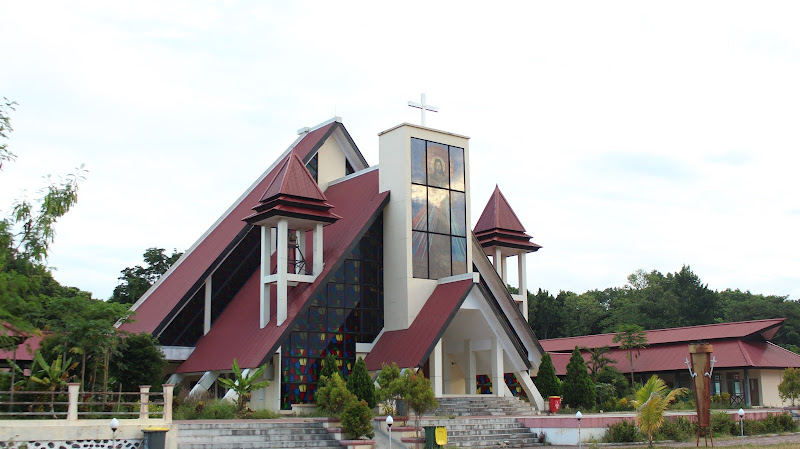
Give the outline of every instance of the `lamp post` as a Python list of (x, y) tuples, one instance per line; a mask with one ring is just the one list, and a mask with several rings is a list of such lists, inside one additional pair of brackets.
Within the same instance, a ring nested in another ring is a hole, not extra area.
[(109, 424), (112, 431), (112, 449), (114, 449), (116, 445), (116, 442), (115, 433), (119, 427), (119, 422), (116, 417), (111, 419), (110, 424)]
[(582, 413), (579, 411), (577, 411), (575, 416), (576, 416), (578, 423), (578, 445), (579, 449), (582, 447), (581, 436), (581, 423)]
[(740, 418), (741, 441), (742, 446), (744, 445), (743, 432), (743, 422), (744, 412), (743, 408), (740, 408), (738, 412), (738, 414)]
[(391, 449), (392, 443), (391, 429), (393, 424), (393, 419), (391, 415), (387, 416), (386, 421), (385, 421), (388, 427), (389, 437), (389, 449)]

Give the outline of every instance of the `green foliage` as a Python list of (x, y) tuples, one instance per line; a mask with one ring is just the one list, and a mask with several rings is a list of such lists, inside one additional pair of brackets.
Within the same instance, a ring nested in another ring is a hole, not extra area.
[(174, 249), (171, 255), (165, 254), (165, 248), (149, 248), (143, 253), (144, 266), (140, 265), (123, 269), (119, 278), (120, 283), (115, 288), (109, 302), (129, 305), (135, 303), (179, 258), (183, 254)]
[(614, 395), (617, 397), (623, 397), (627, 395), (630, 390), (630, 386), (624, 375), (620, 370), (613, 366), (607, 365), (601, 369), (597, 376), (597, 382), (612, 385), (614, 389)]
[(358, 400), (365, 400), (370, 409), (376, 407), (375, 387), (373, 382), (368, 373), (365, 363), (361, 357), (358, 357), (352, 373), (347, 383), (347, 388), (356, 396)]
[(664, 413), (667, 407), (670, 403), (674, 402), (677, 397), (689, 393), (690, 389), (680, 388), (669, 391), (664, 381), (654, 374), (641, 388), (637, 390), (633, 404), (637, 410), (637, 423), (641, 431), (647, 435), (649, 444), (652, 448), (653, 435), (662, 425), (664, 421)]
[(15, 110), (16, 103), (3, 96), (3, 100), (0, 104), (0, 140), (0, 153), (0, 170), (2, 170), (4, 160), (5, 161), (14, 161), (15, 155), (8, 148), (7, 144), (3, 140), (8, 138), (8, 134), (14, 129), (11, 126), (9, 112)]
[(735, 424), (731, 418), (731, 415), (726, 412), (712, 412), (710, 416), (710, 425), (712, 432), (712, 434), (716, 436), (729, 435), (733, 433), (731, 429), (732, 424)]
[(597, 348), (590, 348), (584, 347), (578, 348), (588, 352), (590, 357), (589, 366), (591, 377), (594, 382), (597, 382), (597, 375), (603, 367), (616, 363), (616, 360), (610, 358), (604, 355), (610, 353), (610, 346), (604, 346)]
[(318, 388), (315, 397), (316, 402), (318, 407), (332, 416), (339, 416), (349, 404), (357, 401), (356, 396), (348, 390), (345, 382), (338, 373), (335, 372), (330, 379), (325, 382), (324, 386)]
[(378, 375), (377, 380), (378, 388), (376, 391), (376, 399), (380, 402), (384, 404), (384, 408), (386, 413), (391, 415), (396, 414), (395, 404), (397, 400), (402, 398), (403, 394), (403, 386), (400, 379), (401, 375), (401, 371), (396, 363), (392, 363), (392, 365), (388, 365), (384, 363), (381, 370)]
[[(613, 337), (612, 341), (616, 343), (620, 343), (620, 348), (629, 352), (625, 355), (630, 362), (631, 386), (634, 386), (634, 358), (639, 356), (640, 349), (648, 346), (646, 334), (641, 326), (632, 324), (622, 324), (618, 329), (617, 334)], [(632, 354), (635, 349), (636, 355)]]
[(414, 372), (408, 369), (401, 377), (402, 381), (405, 385), (403, 398), (406, 402), (408, 406), (415, 414), (415, 426), (417, 429), (417, 434), (420, 426), (420, 417), (429, 410), (438, 407), (438, 403), (434, 396), (430, 381), (426, 379), (421, 371)]
[(77, 363), (73, 364), (71, 358), (64, 361), (59, 357), (57, 357), (49, 363), (45, 361), (40, 351), (36, 351), (34, 355), (34, 361), (33, 365), (34, 371), (30, 377), (31, 381), (41, 385), (51, 392), (66, 387), (70, 376), (70, 371), (76, 367)]
[(111, 360), (110, 374), (116, 379), (117, 385), (121, 385), (122, 391), (136, 391), (140, 385), (152, 385), (155, 390), (159, 390), (163, 379), (163, 372), (167, 364), (165, 357), (158, 347), (159, 343), (151, 334), (145, 332), (129, 335), (121, 340), (116, 352)]
[(791, 400), (792, 406), (794, 406), (797, 398), (800, 397), (800, 369), (792, 368), (787, 368), (783, 373), (781, 382), (778, 387), (779, 395), (782, 400)]
[(363, 436), (370, 438), (374, 438), (374, 432), (372, 424), (373, 415), (369, 406), (364, 399), (359, 401), (353, 401), (347, 405), (341, 415), (341, 423), (344, 431), (351, 439), (357, 439)]
[(178, 406), (173, 409), (173, 418), (177, 420), (214, 419), (234, 419), (236, 416), (235, 409), (235, 405), (229, 402), (218, 399), (209, 400), (207, 399), (200, 399), (202, 400), (188, 401)]
[(534, 381), (536, 387), (545, 400), (550, 396), (559, 396), (561, 392), (561, 387), (559, 379), (557, 378), (551, 356), (549, 353), (545, 353), (540, 364), (537, 377)]
[(341, 376), (340, 371), (337, 364), (337, 360), (334, 355), (329, 353), (323, 360), (318, 382), (318, 389), (324, 387), (328, 381), (332, 378), (333, 374), (337, 373)]
[(632, 422), (627, 420), (624, 420), (617, 423), (608, 425), (602, 441), (612, 443), (632, 442), (641, 441), (643, 438), (636, 425)]
[(594, 384), (589, 375), (583, 358), (577, 346), (573, 352), (567, 367), (567, 371), (566, 378), (562, 385), (562, 394), (564, 402), (573, 408), (585, 408), (590, 409), (595, 406), (596, 396)]
[(237, 359), (234, 357), (232, 368), (234, 379), (220, 378), (217, 380), (223, 387), (234, 391), (238, 395), (235, 411), (243, 411), (246, 402), (251, 396), (253, 391), (269, 386), (270, 382), (265, 380), (263, 381), (256, 381), (261, 376), (266, 368), (266, 365), (261, 366), (251, 373), (245, 375), (238, 365)]

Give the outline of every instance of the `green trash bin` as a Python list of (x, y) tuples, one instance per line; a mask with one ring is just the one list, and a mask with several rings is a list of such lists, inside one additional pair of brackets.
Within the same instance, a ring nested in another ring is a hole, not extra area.
[(144, 437), (144, 442), (143, 449), (165, 449), (165, 441), (166, 433), (170, 430), (167, 428), (160, 428), (152, 427), (143, 429)]
[(424, 426), (423, 428), (425, 432), (425, 449), (437, 449), (443, 447), (436, 443), (436, 426)]

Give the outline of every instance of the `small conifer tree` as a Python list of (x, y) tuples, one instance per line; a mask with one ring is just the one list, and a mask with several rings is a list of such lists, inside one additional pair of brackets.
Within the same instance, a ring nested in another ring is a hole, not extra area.
[(560, 396), (560, 382), (556, 375), (552, 359), (549, 353), (545, 353), (542, 359), (537, 376), (534, 383), (539, 392), (545, 400), (550, 396)]
[(347, 388), (360, 400), (365, 400), (370, 409), (376, 406), (375, 386), (367, 371), (366, 365), (362, 358), (358, 356), (358, 358), (350, 378), (347, 383)]
[(566, 378), (562, 385), (563, 401), (570, 406), (576, 408), (590, 408), (594, 407), (596, 399), (596, 394), (594, 384), (591, 380), (584, 360), (577, 346), (573, 352), (567, 367), (567, 371)]

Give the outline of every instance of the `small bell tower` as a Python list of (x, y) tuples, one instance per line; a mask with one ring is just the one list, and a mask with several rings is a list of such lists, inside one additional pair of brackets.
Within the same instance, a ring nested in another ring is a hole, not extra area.
[(517, 256), (518, 260), (518, 277), (519, 295), (511, 295), (527, 320), (527, 291), (526, 258), (527, 254), (540, 250), (541, 246), (529, 241), (532, 237), (526, 233), (522, 224), (497, 186), (496, 187), (474, 229), (475, 235), (487, 255), (492, 256), (494, 267), (501, 278), (507, 285), (507, 272), (506, 265), (508, 257)]
[[(247, 223), (261, 227), (261, 252), (260, 327), (264, 328), (271, 319), (270, 300), (271, 285), (276, 286), (276, 322), (279, 327), (287, 318), (288, 287), (314, 282), (323, 269), (323, 227), (341, 218), (329, 211), (332, 207), (298, 156), (292, 151), (277, 171), (258, 204), (253, 208), (254, 213), (244, 219)], [(310, 267), (305, 258), (310, 254), (306, 235), (311, 232), (311, 252), (313, 261)]]

